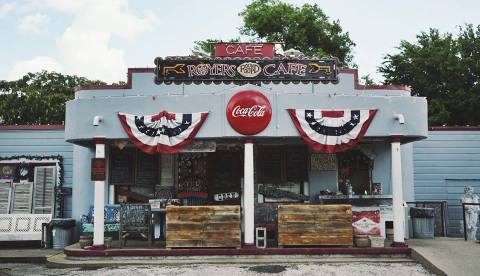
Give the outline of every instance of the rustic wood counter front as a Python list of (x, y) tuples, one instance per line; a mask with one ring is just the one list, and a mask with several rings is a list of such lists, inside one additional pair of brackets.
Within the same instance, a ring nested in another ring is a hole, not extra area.
[(303, 245), (330, 245), (353, 246), (352, 217), (352, 209), (351, 205), (278, 205), (278, 246)]
[(241, 247), (241, 233), (240, 206), (236, 205), (228, 206), (224, 205), (222, 206), (167, 206), (166, 211), (166, 222), (167, 226), (166, 243), (166, 248), (183, 247)]

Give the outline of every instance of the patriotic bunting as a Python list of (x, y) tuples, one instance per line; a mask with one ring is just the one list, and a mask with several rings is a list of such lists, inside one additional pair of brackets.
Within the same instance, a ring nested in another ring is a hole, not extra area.
[(347, 150), (359, 142), (366, 132), (377, 111), (378, 110), (332, 110), (310, 109), (288, 109), (291, 118), (298, 131), (306, 143), (316, 152), (333, 153)]
[(208, 115), (208, 112), (190, 113), (174, 113), (163, 111), (157, 114), (141, 116), (122, 113), (118, 114), (121, 124), (131, 140), (136, 146), (146, 153), (152, 154), (157, 153), (175, 153), (190, 143), (197, 133)]

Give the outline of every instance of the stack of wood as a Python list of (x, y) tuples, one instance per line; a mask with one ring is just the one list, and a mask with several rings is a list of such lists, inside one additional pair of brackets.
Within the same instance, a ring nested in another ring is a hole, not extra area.
[(349, 246), (353, 246), (352, 213), (351, 205), (278, 205), (278, 246), (306, 245), (328, 245)]
[(166, 222), (167, 226), (166, 243), (166, 248), (181, 247), (233, 247), (237, 248), (241, 247), (241, 231), (240, 206), (236, 205), (224, 205), (220, 206), (167, 206), (166, 211)]

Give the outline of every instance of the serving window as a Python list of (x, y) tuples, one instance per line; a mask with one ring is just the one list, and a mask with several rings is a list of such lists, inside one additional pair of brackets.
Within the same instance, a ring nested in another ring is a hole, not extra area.
[[(304, 187), (303, 183), (308, 180), (307, 167), (307, 150), (305, 146), (258, 146), (256, 170), (257, 176), (257, 183), (275, 189), (286, 191), (300, 195), (304, 194)], [(265, 202), (290, 201), (287, 199), (271, 199), (265, 198)]]

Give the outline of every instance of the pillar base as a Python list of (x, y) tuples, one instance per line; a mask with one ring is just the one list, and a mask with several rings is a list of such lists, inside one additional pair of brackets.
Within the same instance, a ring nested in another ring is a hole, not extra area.
[(102, 251), (106, 249), (106, 246), (102, 244), (103, 245), (94, 245), (86, 247), (85, 248), (85, 249), (90, 250), (95, 250)]
[(392, 242), (391, 246), (394, 247), (402, 247), (404, 248), (409, 246), (404, 242)]

